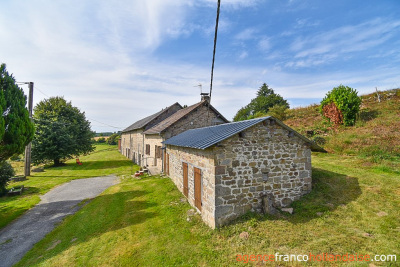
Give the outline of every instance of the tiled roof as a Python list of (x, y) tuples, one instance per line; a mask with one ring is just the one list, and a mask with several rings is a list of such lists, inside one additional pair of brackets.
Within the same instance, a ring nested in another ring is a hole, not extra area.
[[(207, 100), (204, 100), (200, 102), (180, 110), (151, 128), (145, 131), (144, 134), (156, 134), (160, 133), (164, 131), (172, 125), (202, 105), (206, 104)], [(219, 118), (225, 122), (229, 121), (224, 117), (211, 105), (210, 104), (210, 109), (214, 111), (215, 113), (219, 115)]]
[(268, 117), (259, 118), (248, 120), (242, 121), (223, 124), (220, 125), (207, 127), (194, 129), (186, 131), (167, 140), (163, 142), (164, 144), (185, 147), (200, 149), (205, 149), (214, 145), (259, 123), (268, 119), (275, 120), (277, 124), (278, 124), (289, 131), (294, 133), (297, 136), (306, 142), (310, 144), (312, 151), (326, 152), (323, 148), (319, 146), (312, 141), (300, 134), (295, 131), (275, 118), (270, 116)]
[(154, 114), (137, 121), (122, 131), (123, 132), (127, 132), (131, 131), (145, 127), (159, 116), (166, 112), (172, 107), (176, 105), (178, 105), (182, 108), (180, 104), (177, 102), (172, 105)]

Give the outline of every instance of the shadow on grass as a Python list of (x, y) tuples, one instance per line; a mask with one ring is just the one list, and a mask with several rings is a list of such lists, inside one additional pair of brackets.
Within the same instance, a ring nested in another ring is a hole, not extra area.
[(333, 172), (318, 168), (313, 168), (313, 173), (312, 192), (304, 196), (299, 200), (292, 203), (295, 213), (292, 217), (291, 215), (288, 220), (294, 223), (299, 223), (306, 222), (317, 217), (323, 216), (324, 214), (334, 210), (339, 206), (347, 204), (357, 199), (362, 194), (357, 178), (348, 176), (344, 174)]
[(252, 218), (263, 221), (266, 220), (286, 220), (294, 224), (307, 222), (313, 219), (323, 216), (336, 209), (341, 205), (345, 205), (357, 199), (362, 194), (357, 178), (351, 177), (346, 175), (317, 168), (313, 168), (312, 171), (312, 190), (309, 194), (305, 195), (299, 200), (292, 203), (290, 207), (294, 207), (294, 214), (292, 215), (283, 212), (276, 215), (263, 215), (252, 213), (245, 214), (232, 224), (244, 222)]
[(79, 165), (75, 163), (66, 163), (60, 166), (48, 166), (43, 170), (90, 170), (109, 169), (122, 167), (131, 166), (131, 167), (135, 166), (131, 161), (127, 160), (107, 160), (103, 161), (99, 160), (88, 161), (82, 160), (82, 165)]
[[(55, 230), (40, 242), (46, 233), (32, 244), (39, 242), (24, 256), (23, 265), (39, 264), (51, 258), (52, 256), (57, 255), (80, 243), (87, 242), (93, 238), (98, 238), (103, 234), (109, 232), (113, 232), (133, 225), (142, 223), (156, 216), (151, 210), (157, 203), (140, 199), (137, 199), (148, 193), (144, 191), (135, 190), (102, 195), (95, 198), (86, 207), (86, 204), (75, 200), (40, 204), (34, 208), (43, 212), (29, 212), (34, 214), (39, 218), (30, 218), (31, 221), (36, 223), (36, 229), (42, 229), (46, 223), (54, 227), (58, 223), (64, 218), (56, 214), (65, 214), (69, 215), (71, 210), (75, 211), (85, 206), (73, 216), (66, 218), (59, 228)], [(52, 244), (47, 242), (54, 239), (62, 242), (54, 248), (48, 249)], [(43, 257), (37, 257), (43, 253)], [(52, 220), (57, 217), (57, 221)]]
[(376, 118), (379, 114), (379, 111), (375, 110), (363, 109), (365, 110), (361, 110), (359, 114), (359, 118), (363, 121), (366, 122)]

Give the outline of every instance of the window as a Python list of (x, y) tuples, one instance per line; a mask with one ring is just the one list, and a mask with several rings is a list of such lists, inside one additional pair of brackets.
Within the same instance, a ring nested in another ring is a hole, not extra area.
[(194, 167), (194, 188), (195, 206), (201, 211), (202, 209), (202, 185), (201, 170), (197, 168)]
[(188, 197), (188, 190), (189, 192), (188, 187), (188, 164), (184, 162), (183, 163), (183, 192), (186, 197)]
[(161, 158), (162, 154), (162, 147), (160, 146), (156, 146), (155, 157), (157, 158)]
[(146, 155), (150, 155), (150, 145), (148, 144), (146, 144)]

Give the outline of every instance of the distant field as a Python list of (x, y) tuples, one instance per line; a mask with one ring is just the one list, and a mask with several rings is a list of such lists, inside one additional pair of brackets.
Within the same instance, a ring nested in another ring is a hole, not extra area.
[(96, 141), (101, 138), (103, 138), (107, 140), (110, 136), (97, 136), (99, 137), (95, 137), (91, 138), (94, 139)]

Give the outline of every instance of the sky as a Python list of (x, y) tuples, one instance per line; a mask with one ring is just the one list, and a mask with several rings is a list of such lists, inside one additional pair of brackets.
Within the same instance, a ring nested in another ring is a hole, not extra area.
[[(122, 130), (138, 120), (177, 102), (183, 105), (191, 105), (200, 101), (200, 91), (209, 92), (217, 0), (59, 0), (55, 1), (35, 0), (0, 0), (0, 63), (6, 63), (8, 71), (20, 82), (34, 82), (34, 105), (44, 99), (54, 96), (62, 96), (85, 113), (94, 131), (101, 132)], [(332, 1), (308, 0), (221, 0), (221, 7), (211, 103), (230, 121), (239, 108), (248, 104), (262, 84), (266, 83), (289, 102), (292, 107), (306, 106), (313, 103), (319, 103), (328, 91), (341, 84), (355, 88), (361, 94), (400, 87), (400, 1), (396, 0), (338, 0)], [(20, 85), (27, 94), (28, 85)]]

